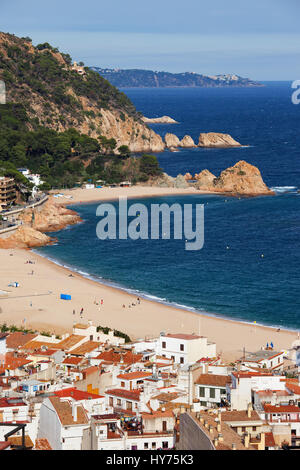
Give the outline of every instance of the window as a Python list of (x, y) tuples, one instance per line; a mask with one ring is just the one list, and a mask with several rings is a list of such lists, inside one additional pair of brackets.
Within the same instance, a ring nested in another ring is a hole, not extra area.
[(125, 387), (125, 382), (123, 381), (121, 381), (121, 387), (125, 388), (123, 387)]
[(210, 388), (210, 398), (215, 398), (215, 389), (214, 388)]
[(121, 399), (117, 399), (117, 406), (121, 406)]
[(132, 410), (132, 402), (128, 401), (126, 401), (126, 409), (128, 410)]
[(113, 406), (113, 398), (111, 397), (109, 397), (109, 406)]
[(180, 357), (180, 363), (183, 364), (184, 362), (184, 357)]
[(162, 348), (165, 349), (166, 347), (166, 342), (162, 342)]
[(161, 443), (163, 444), (162, 445), (163, 449), (167, 449), (168, 447), (168, 442), (166, 441)]
[(144, 444), (144, 448), (145, 450), (149, 449), (149, 444), (145, 442)]
[(184, 351), (184, 344), (180, 344), (180, 351)]
[(205, 397), (205, 387), (199, 387), (199, 397)]
[(156, 449), (156, 442), (152, 442), (152, 449)]
[(207, 402), (205, 401), (200, 401), (200, 405), (204, 407), (208, 406), (207, 405)]
[(221, 389), (220, 392), (221, 395), (226, 395), (226, 389)]

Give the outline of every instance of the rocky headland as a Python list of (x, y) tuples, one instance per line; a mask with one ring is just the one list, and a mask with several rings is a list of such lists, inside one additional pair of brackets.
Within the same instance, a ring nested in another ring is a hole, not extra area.
[(49, 232), (61, 230), (67, 226), (76, 224), (82, 220), (77, 213), (64, 207), (63, 205), (56, 204), (51, 197), (44, 205), (33, 210), (31, 209), (25, 210), (19, 217), (19, 221), (22, 223), (16, 231), (4, 238), (0, 238), (0, 248), (30, 248), (47, 245), (53, 243), (54, 240), (43, 232)]
[[(234, 165), (224, 170), (218, 177), (214, 175), (206, 169), (195, 175), (193, 180), (196, 180), (195, 187), (201, 191), (227, 194), (232, 196), (239, 195), (249, 196), (270, 195), (274, 195), (274, 192), (267, 187), (263, 180), (260, 172), (258, 168), (244, 161), (240, 161)], [(190, 174), (186, 174), (184, 178), (190, 177)]]
[(244, 161), (240, 161), (232, 167), (226, 169), (218, 176), (216, 176), (206, 169), (193, 176), (189, 173), (182, 175), (180, 174), (175, 177), (171, 177), (165, 173), (158, 178), (154, 179), (148, 183), (153, 186), (183, 188), (193, 187), (197, 190), (207, 193), (217, 193), (226, 194), (232, 196), (248, 196), (271, 195), (275, 194), (266, 185), (263, 180), (260, 172), (258, 168)]

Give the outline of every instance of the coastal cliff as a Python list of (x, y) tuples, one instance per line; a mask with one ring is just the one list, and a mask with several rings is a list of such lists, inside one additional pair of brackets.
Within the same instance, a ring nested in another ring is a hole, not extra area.
[(42, 232), (48, 232), (57, 231), (62, 229), (69, 225), (73, 225), (79, 223), (81, 219), (76, 212), (68, 209), (61, 205), (55, 203), (51, 197), (44, 205), (33, 210), (29, 209), (23, 212), (19, 217), (22, 224), (14, 233), (6, 238), (0, 238), (0, 248), (31, 248), (51, 244), (54, 240)]
[(4, 80), (6, 85), (6, 103), (21, 103), (25, 106), (29, 119), (26, 124), (28, 129), (32, 130), (37, 126), (43, 126), (61, 133), (73, 127), (79, 132), (95, 139), (103, 136), (109, 139), (115, 139), (118, 147), (124, 145), (128, 146), (131, 151), (141, 152), (148, 151), (158, 152), (163, 151), (164, 145), (161, 137), (148, 127), (127, 96), (109, 83), (98, 74), (87, 67), (80, 67), (72, 63), (71, 57), (67, 54), (62, 53), (47, 43), (34, 47), (28, 38), (19, 38), (14, 35), (0, 32), (0, 79)]

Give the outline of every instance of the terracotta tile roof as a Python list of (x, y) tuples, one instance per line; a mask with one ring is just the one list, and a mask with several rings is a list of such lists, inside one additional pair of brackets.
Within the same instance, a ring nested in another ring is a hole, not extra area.
[(89, 421), (86, 413), (82, 405), (77, 405), (77, 421), (74, 421), (72, 414), (72, 407), (70, 403), (64, 400), (62, 402), (59, 397), (48, 397), (56, 411), (60, 421), (63, 426), (78, 425), (83, 425), (88, 424)]
[(87, 341), (78, 347), (72, 350), (71, 353), (73, 355), (83, 355), (87, 353), (95, 350), (100, 347), (102, 343), (93, 341)]
[(202, 385), (206, 385), (220, 387), (226, 387), (226, 383), (227, 384), (231, 383), (231, 377), (229, 376), (210, 374), (201, 374), (197, 380), (196, 379), (195, 384)]
[(141, 413), (142, 416), (144, 420), (160, 418), (170, 418), (174, 417), (174, 413), (170, 410), (164, 411), (159, 410), (155, 411), (152, 411), (152, 413)]
[(292, 392), (297, 395), (300, 395), (300, 386), (298, 380), (297, 383), (293, 382), (292, 382), (289, 380), (287, 380), (286, 383), (286, 387)]
[(56, 343), (41, 341), (30, 340), (21, 347), (23, 350), (28, 351), (37, 351), (41, 349), (42, 347), (46, 347), (49, 349), (53, 349), (54, 347), (57, 343)]
[(83, 373), (84, 377), (86, 377), (86, 376), (96, 372), (99, 372), (100, 375), (100, 370), (98, 366), (91, 366), (87, 368), (82, 370), (81, 372)]
[(56, 349), (64, 350), (68, 350), (75, 346), (75, 345), (87, 337), (84, 336), (74, 335), (73, 334), (58, 343), (56, 343), (52, 344), (52, 347)]
[(84, 358), (80, 357), (67, 357), (60, 363), (62, 364), (73, 365), (77, 365), (81, 363), (81, 362), (85, 360)]
[(139, 390), (133, 390), (115, 389), (110, 389), (112, 390), (108, 390), (104, 393), (107, 395), (112, 395), (118, 397), (127, 399), (135, 401), (139, 401), (141, 391)]
[(12, 407), (16, 407), (27, 406), (25, 402), (21, 399), (23, 398), (15, 397), (2, 397), (4, 398), (0, 398), (0, 408)]
[(83, 391), (76, 389), (76, 387), (70, 387), (70, 388), (59, 390), (54, 392), (55, 396), (62, 397), (68, 397), (72, 398), (77, 401), (92, 399), (104, 398), (104, 396)]
[(36, 336), (37, 338), (37, 334), (33, 334), (20, 332), (14, 332), (9, 334), (6, 340), (6, 345), (8, 349), (16, 349), (23, 346), (30, 341), (32, 341)]
[[(221, 418), (221, 433), (223, 437), (223, 441), (219, 441), (216, 447), (216, 450), (232, 450), (232, 444), (235, 444), (237, 450), (256, 450), (251, 444), (248, 449), (244, 446), (242, 438), (225, 422)], [(202, 430), (209, 438), (212, 441), (219, 436), (219, 432), (217, 429), (217, 424), (215, 420), (217, 414), (212, 415), (205, 411), (201, 411), (200, 416), (204, 418), (208, 425), (212, 427), (212, 434), (209, 431), (200, 420), (198, 420), (194, 412), (189, 413), (194, 419)], [(223, 418), (223, 411), (221, 415)]]
[(238, 411), (234, 410), (235, 411), (226, 411), (221, 413), (221, 417), (222, 421), (227, 422), (233, 422), (238, 421), (236, 422), (243, 421), (247, 422), (256, 421), (260, 421), (262, 422), (257, 412), (254, 410), (251, 411), (251, 415), (249, 418), (246, 410), (242, 410)]
[(280, 406), (264, 403), (263, 406), (265, 412), (268, 413), (284, 413), (286, 412), (291, 413), (289, 412), (296, 413), (300, 413), (300, 409), (298, 406), (294, 405), (278, 405)]
[(123, 380), (133, 380), (146, 378), (152, 376), (152, 373), (148, 372), (140, 371), (134, 371), (136, 372), (131, 372), (124, 374), (120, 374), (116, 377)]
[(0, 372), (1, 374), (1, 370), (14, 370), (21, 367), (32, 363), (32, 360), (29, 360), (23, 357), (15, 357), (9, 354), (6, 354), (4, 358), (4, 363), (0, 368)]
[(169, 402), (177, 398), (182, 395), (182, 393), (177, 392), (169, 393), (160, 393), (152, 398), (162, 402)]
[(48, 450), (52, 450), (52, 449), (47, 439), (45, 438), (39, 438), (41, 439), (36, 439), (35, 448), (35, 450), (43, 450), (41, 451)]
[(100, 354), (96, 358), (104, 361), (116, 363), (121, 363), (121, 361), (126, 364), (132, 364), (138, 362), (142, 360), (143, 356), (142, 354), (134, 354), (130, 351), (121, 354), (120, 352), (116, 352), (112, 349), (108, 351), (105, 351)]
[(46, 350), (39, 350), (32, 354), (34, 356), (44, 356), (49, 357), (58, 352), (57, 351), (56, 349), (48, 349)]

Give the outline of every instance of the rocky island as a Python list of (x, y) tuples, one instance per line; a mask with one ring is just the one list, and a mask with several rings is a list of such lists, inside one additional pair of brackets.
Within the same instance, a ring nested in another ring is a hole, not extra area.
[(175, 134), (169, 133), (165, 135), (164, 141), (166, 148), (170, 150), (174, 150), (180, 147), (183, 148), (192, 148), (196, 147), (213, 148), (225, 148), (242, 147), (242, 145), (234, 139), (228, 134), (220, 133), (215, 133), (212, 132), (208, 133), (200, 133), (198, 145), (197, 146), (191, 136), (185, 135), (181, 141)]
[(199, 147), (214, 148), (212, 147), (219, 148), (241, 147), (242, 145), (234, 139), (228, 134), (209, 132), (211, 133), (201, 133), (199, 137), (199, 141), (198, 145)]
[(142, 119), (145, 123), (150, 124), (178, 124), (178, 122), (172, 118), (168, 116), (161, 116), (163, 117), (152, 118), (142, 117)]

